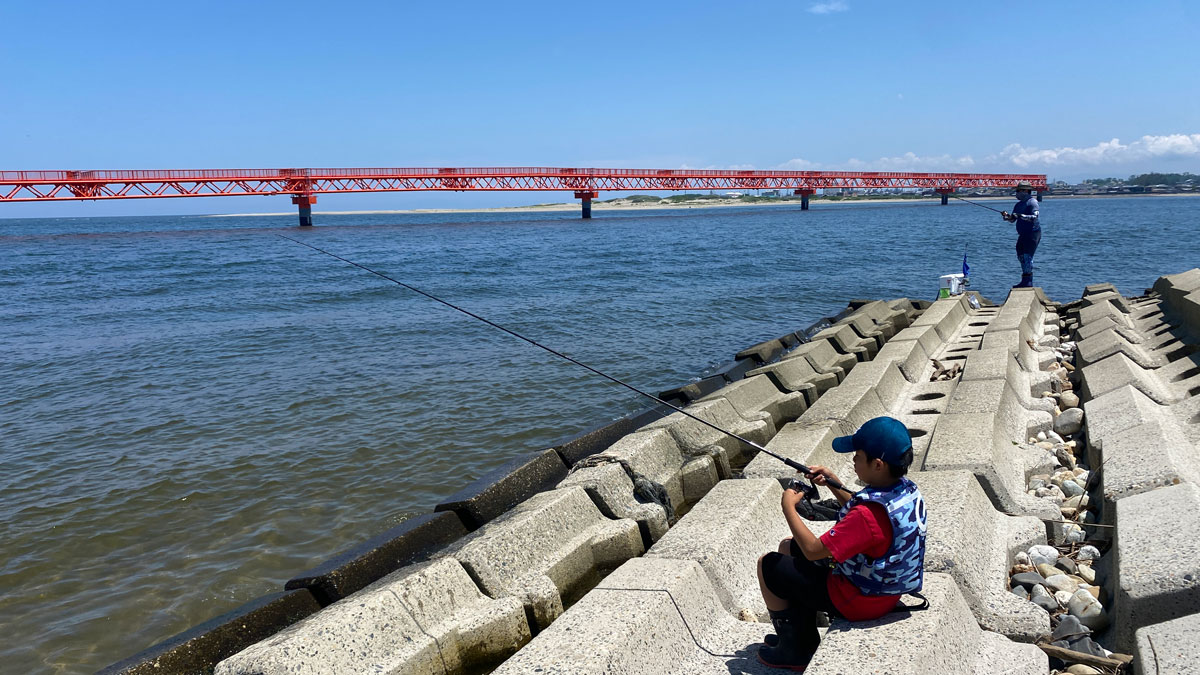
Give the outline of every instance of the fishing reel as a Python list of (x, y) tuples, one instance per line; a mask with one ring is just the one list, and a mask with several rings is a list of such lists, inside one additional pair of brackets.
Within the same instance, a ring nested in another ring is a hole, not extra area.
[(810, 481), (808, 482), (798, 476), (792, 478), (787, 485), (787, 489), (793, 490), (802, 494), (804, 499), (809, 502), (819, 497), (819, 492), (817, 486)]

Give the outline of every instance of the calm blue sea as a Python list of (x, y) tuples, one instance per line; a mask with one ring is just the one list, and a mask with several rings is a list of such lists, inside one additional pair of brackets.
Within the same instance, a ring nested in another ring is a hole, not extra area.
[[(1013, 228), (990, 211), (959, 203), (815, 204), (811, 211), (780, 207), (604, 212), (585, 222), (575, 212), (322, 216), (307, 232), (295, 227), (295, 217), (163, 217), (0, 220), (0, 626), (0, 661), (7, 672), (89, 672), (281, 586), (293, 574), (432, 505), (495, 466), (643, 406), (631, 393), (486, 326), (360, 270), (275, 236), (284, 233), (364, 264), (446, 299), (652, 392), (675, 386), (751, 344), (797, 330), (855, 298), (934, 298), (940, 274), (959, 272), (967, 252), (974, 289), (999, 302), (1018, 277)], [(1046, 199), (1036, 280), (1055, 301), (1076, 300), (1087, 283), (1113, 282), (1127, 295), (1139, 294), (1159, 276), (1200, 265), (1200, 198)]]

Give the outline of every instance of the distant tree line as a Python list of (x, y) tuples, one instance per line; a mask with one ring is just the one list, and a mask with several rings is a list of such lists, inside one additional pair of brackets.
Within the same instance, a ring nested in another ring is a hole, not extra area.
[(1200, 183), (1200, 176), (1189, 172), (1177, 173), (1161, 173), (1153, 172), (1131, 176), (1127, 179), (1109, 178), (1103, 178), (1087, 179), (1082, 183), (1099, 186), (1106, 186), (1120, 184), (1139, 186), (1166, 185), (1173, 186), (1186, 182)]

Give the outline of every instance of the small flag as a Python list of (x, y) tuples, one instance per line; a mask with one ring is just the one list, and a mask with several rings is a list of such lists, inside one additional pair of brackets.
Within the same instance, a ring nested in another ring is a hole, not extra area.
[(962, 273), (964, 277), (969, 276), (969, 266), (967, 262), (967, 255), (965, 251), (964, 253), (962, 269)]

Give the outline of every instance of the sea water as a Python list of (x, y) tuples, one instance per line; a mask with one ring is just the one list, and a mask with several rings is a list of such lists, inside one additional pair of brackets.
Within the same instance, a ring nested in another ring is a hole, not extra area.
[[(1013, 225), (974, 205), (924, 202), (672, 210), (597, 212), (588, 222), (569, 212), (317, 216), (318, 227), (301, 230), (290, 217), (165, 217), (0, 220), (0, 635), (0, 660), (6, 672), (90, 672), (282, 586), (289, 577), (434, 505), (489, 469), (645, 406), (637, 396), (543, 351), (369, 273), (274, 235), (283, 234), (346, 257), (460, 306), (653, 393), (678, 385), (748, 346), (804, 327), (855, 299), (935, 298), (940, 275), (960, 272), (965, 251), (973, 288), (999, 303), (1019, 277)], [(1113, 281), (1125, 295), (1141, 294), (1158, 276), (1200, 266), (1200, 198), (1046, 199), (1035, 281), (1056, 301), (1077, 300), (1086, 284)]]

